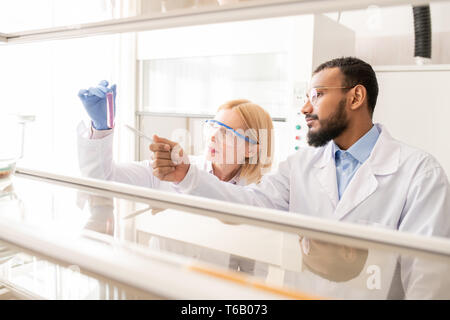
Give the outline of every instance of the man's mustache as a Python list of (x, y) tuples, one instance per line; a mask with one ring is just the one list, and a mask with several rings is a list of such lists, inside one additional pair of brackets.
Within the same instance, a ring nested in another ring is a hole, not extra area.
[(306, 115), (305, 118), (306, 121), (311, 120), (318, 120), (318, 116), (316, 115)]

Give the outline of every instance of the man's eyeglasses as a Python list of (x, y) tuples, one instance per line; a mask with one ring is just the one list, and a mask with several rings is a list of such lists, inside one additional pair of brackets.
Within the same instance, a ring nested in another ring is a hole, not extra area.
[(231, 138), (232, 137), (236, 136), (252, 144), (257, 144), (258, 142), (238, 132), (232, 128), (221, 122), (216, 120), (206, 120), (204, 126), (204, 134), (208, 136), (210, 136), (215, 133), (219, 133), (224, 140), (227, 136)]
[(339, 86), (341, 87), (322, 87), (312, 88), (304, 94), (302, 98), (303, 100), (303, 104), (307, 104), (308, 99), (312, 105), (315, 107), (317, 103), (319, 98), (323, 95), (323, 91), (322, 93), (321, 90), (338, 89), (350, 89), (354, 87), (345, 87)]

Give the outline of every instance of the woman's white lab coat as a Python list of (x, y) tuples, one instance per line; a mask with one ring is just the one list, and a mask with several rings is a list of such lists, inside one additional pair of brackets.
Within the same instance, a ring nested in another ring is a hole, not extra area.
[[(160, 180), (153, 175), (153, 169), (149, 160), (139, 161), (141, 162), (115, 163), (113, 160), (113, 144), (114, 134), (110, 132), (100, 139), (89, 139), (91, 129), (86, 127), (84, 123), (80, 123), (77, 129), (78, 147), (78, 161), (80, 169), (82, 175), (91, 178), (114, 181), (144, 187), (167, 191), (177, 192), (172, 183)], [(189, 156), (189, 162), (194, 165), (200, 170), (208, 173), (212, 173), (212, 166), (211, 161), (206, 160), (204, 156)], [(226, 183), (241, 185), (246, 185), (245, 179), (241, 179), (234, 177)]]
[[(86, 127), (84, 123), (80, 123), (77, 129), (78, 157), (80, 170), (83, 176), (104, 180), (108, 180), (118, 182), (144, 187), (154, 188), (160, 190), (176, 192), (171, 183), (162, 181), (153, 176), (150, 160), (146, 160), (138, 162), (120, 163), (113, 162), (113, 145), (114, 133), (110, 132), (100, 139), (93, 139), (89, 138), (92, 129)], [(206, 160), (203, 156), (189, 156), (190, 162), (194, 164), (198, 169), (208, 173), (212, 171), (211, 162)], [(233, 177), (232, 181), (245, 186), (245, 180), (239, 181)]]

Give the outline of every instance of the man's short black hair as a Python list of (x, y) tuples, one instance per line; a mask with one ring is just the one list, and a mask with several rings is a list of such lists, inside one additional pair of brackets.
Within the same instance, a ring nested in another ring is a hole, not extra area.
[(376, 103), (379, 89), (376, 75), (371, 65), (355, 57), (341, 57), (323, 63), (316, 68), (313, 74), (315, 74), (325, 69), (332, 68), (339, 68), (344, 76), (344, 81), (343, 86), (353, 87), (359, 84), (364, 86), (367, 91), (367, 101), (369, 110), (372, 116), (373, 114)]

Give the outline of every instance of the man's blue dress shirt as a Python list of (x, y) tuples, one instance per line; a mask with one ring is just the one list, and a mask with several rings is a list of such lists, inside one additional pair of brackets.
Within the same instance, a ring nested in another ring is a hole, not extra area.
[(333, 153), (336, 167), (336, 171), (338, 190), (339, 198), (340, 200), (346, 188), (359, 167), (368, 159), (374, 147), (379, 136), (379, 132), (376, 126), (373, 126), (370, 130), (347, 150), (346, 151), (342, 150), (333, 142)]

